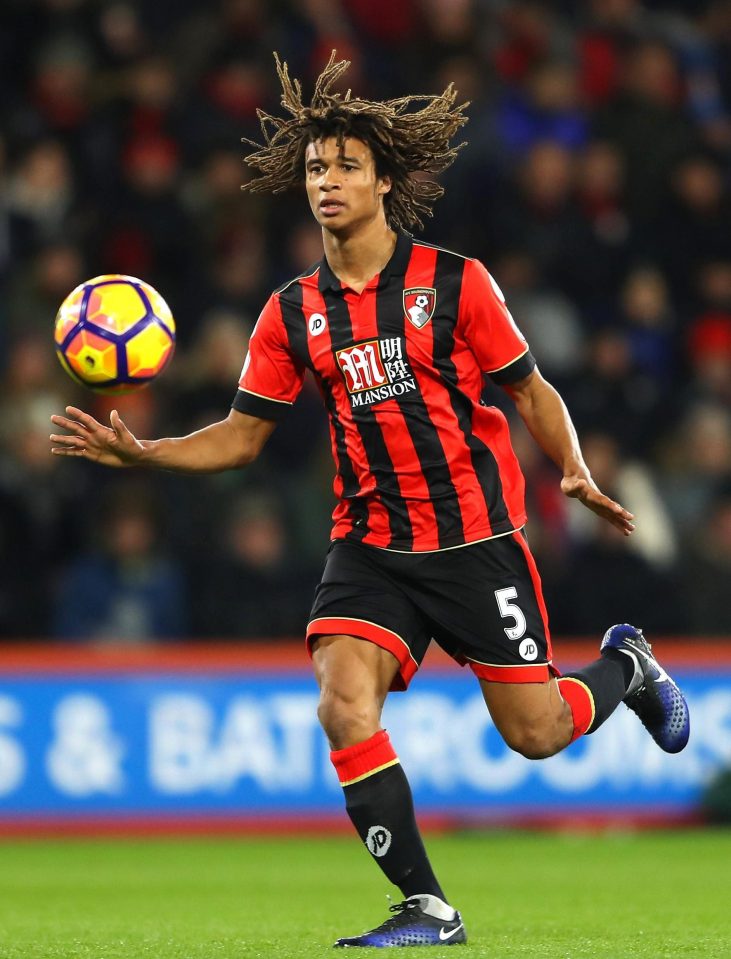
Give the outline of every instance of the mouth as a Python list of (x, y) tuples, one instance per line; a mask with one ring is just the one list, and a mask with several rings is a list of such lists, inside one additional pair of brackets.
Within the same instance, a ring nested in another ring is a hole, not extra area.
[(337, 200), (331, 199), (324, 199), (320, 202), (319, 207), (320, 211), (326, 216), (333, 216), (340, 212), (340, 210), (344, 209), (345, 204)]

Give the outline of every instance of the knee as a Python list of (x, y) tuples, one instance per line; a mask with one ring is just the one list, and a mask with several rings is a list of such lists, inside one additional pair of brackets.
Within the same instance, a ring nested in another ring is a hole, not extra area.
[(535, 760), (548, 758), (558, 752), (566, 744), (558, 742), (553, 732), (544, 725), (532, 724), (517, 725), (506, 731), (503, 735), (508, 746), (528, 759)]
[(342, 690), (327, 687), (322, 689), (317, 713), (319, 721), (333, 749), (342, 749), (370, 738), (380, 727), (380, 719), (377, 704), (366, 698), (349, 695)]

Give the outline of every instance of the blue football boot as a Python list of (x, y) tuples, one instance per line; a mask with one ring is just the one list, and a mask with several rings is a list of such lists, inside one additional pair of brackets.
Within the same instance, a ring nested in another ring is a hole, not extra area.
[(635, 673), (624, 700), (625, 704), (634, 711), (657, 744), (668, 753), (679, 753), (687, 744), (690, 732), (690, 718), (686, 700), (676, 683), (671, 679), (652, 654), (651, 647), (644, 637), (641, 630), (629, 624), (616, 624), (606, 631), (599, 650), (615, 649), (626, 654), (635, 662)]
[[(466, 943), (467, 939), (463, 923), (459, 912), (454, 911), (453, 918), (444, 920), (430, 914), (431, 911), (442, 911), (446, 908), (445, 904), (431, 896), (416, 895), (390, 907), (390, 911), (395, 914), (376, 928), (359, 936), (337, 939), (334, 947), (393, 947), (416, 946), (446, 946)], [(431, 900), (436, 901), (441, 909), (433, 910)]]

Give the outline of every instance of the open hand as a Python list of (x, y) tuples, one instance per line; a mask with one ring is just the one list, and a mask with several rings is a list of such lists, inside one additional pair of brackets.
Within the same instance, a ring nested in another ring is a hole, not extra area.
[(54, 455), (82, 457), (94, 462), (113, 467), (136, 466), (144, 452), (143, 444), (127, 429), (116, 410), (110, 413), (110, 428), (101, 424), (90, 415), (77, 408), (69, 406), (66, 410), (67, 416), (52, 415), (51, 420), (54, 425), (67, 431), (67, 434), (51, 434), (50, 439), (54, 445), (51, 450)]
[(561, 489), (564, 494), (570, 497), (579, 499), (585, 506), (609, 522), (627, 537), (636, 529), (633, 523), (634, 516), (620, 505), (602, 493), (591, 480), (576, 476), (567, 476), (562, 479)]

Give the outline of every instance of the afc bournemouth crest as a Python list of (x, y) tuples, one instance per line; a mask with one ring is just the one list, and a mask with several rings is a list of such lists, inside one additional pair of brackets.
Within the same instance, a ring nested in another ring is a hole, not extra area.
[(403, 291), (403, 301), (405, 314), (412, 324), (420, 329), (426, 325), (432, 317), (436, 306), (436, 288), (410, 288)]

